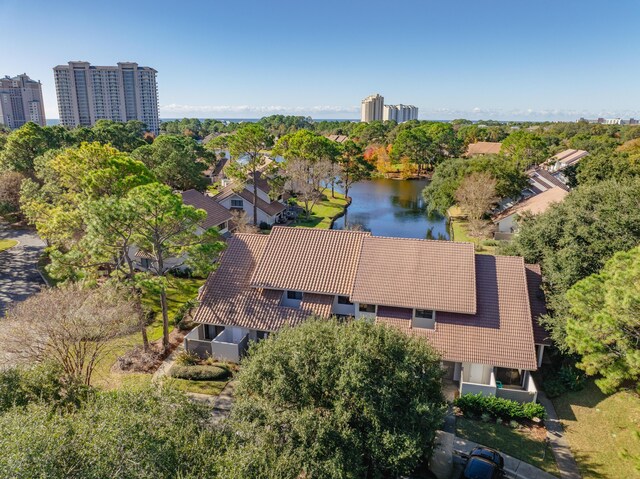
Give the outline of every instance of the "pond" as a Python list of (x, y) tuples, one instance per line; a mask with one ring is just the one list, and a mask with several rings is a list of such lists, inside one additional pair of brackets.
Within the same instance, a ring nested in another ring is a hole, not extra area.
[(371, 231), (374, 236), (404, 237), (426, 239), (449, 239), (446, 219), (439, 215), (428, 215), (422, 196), (422, 191), (427, 184), (429, 180), (409, 180), (376, 179), (357, 183), (352, 186), (349, 192), (352, 202), (347, 211), (346, 215), (336, 220), (333, 229), (344, 229), (346, 221), (349, 226), (359, 225), (364, 231)]

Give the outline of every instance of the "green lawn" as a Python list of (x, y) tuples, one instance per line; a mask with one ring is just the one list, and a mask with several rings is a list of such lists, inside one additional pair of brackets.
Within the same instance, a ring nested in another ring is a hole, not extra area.
[[(109, 353), (95, 368), (92, 384), (96, 386), (107, 389), (116, 389), (120, 387), (152, 380), (149, 374), (136, 373), (119, 374), (111, 372), (111, 368), (118, 357), (130, 349), (142, 343), (141, 332), (137, 332), (115, 339), (112, 344)], [(185, 279), (172, 277), (169, 282), (168, 295), (168, 303), (170, 328), (173, 328), (173, 319), (179, 307), (187, 301), (196, 297), (199, 287), (204, 283), (205, 279)], [(146, 294), (141, 301), (156, 313), (154, 320), (147, 328), (149, 340), (153, 341), (162, 337), (162, 316), (158, 296)]]
[[(332, 198), (330, 189), (325, 189), (324, 192), (326, 199), (317, 203), (312, 210), (311, 218), (307, 221), (303, 212), (292, 226), (313, 227), (321, 229), (329, 229), (331, 225), (332, 220), (343, 212), (347, 204), (347, 202), (343, 194), (335, 192), (335, 198)], [(304, 205), (300, 202), (297, 202), (301, 207)]]
[(624, 449), (634, 455), (640, 455), (640, 440), (635, 437), (636, 432), (640, 430), (640, 397), (631, 391), (624, 391), (608, 396), (603, 394), (591, 380), (582, 391), (569, 392), (553, 400), (557, 413), (565, 428), (566, 436), (584, 478), (619, 478), (640, 477), (640, 471), (634, 469), (633, 462), (620, 456)]
[(0, 239), (0, 252), (1, 252), (10, 248), (18, 244), (18, 241), (9, 239)]
[[(173, 327), (173, 320), (179, 308), (186, 302), (197, 297), (198, 290), (204, 283), (205, 279), (197, 279), (169, 277), (167, 292), (167, 302), (170, 327)], [(163, 336), (162, 335), (162, 315), (159, 296), (147, 293), (143, 295), (142, 302), (144, 306), (155, 312), (155, 319), (147, 329), (150, 342)]]
[(450, 218), (450, 231), (452, 235), (452, 240), (459, 242), (467, 242), (474, 243), (476, 249), (476, 253), (483, 254), (487, 254), (491, 255), (496, 254), (496, 248), (495, 246), (483, 244), (484, 240), (480, 245), (476, 244), (476, 241), (469, 236), (466, 228), (467, 222), (459, 218)]
[(533, 465), (559, 477), (559, 472), (550, 447), (547, 446), (544, 440), (544, 434), (531, 434), (527, 428), (513, 429), (507, 426), (495, 424), (494, 422), (486, 423), (459, 417), (456, 420), (456, 435), (492, 448)]
[(211, 395), (218, 395), (228, 382), (228, 380), (220, 381), (198, 380), (199, 381), (172, 378), (167, 379), (167, 383), (182, 391), (187, 392)]

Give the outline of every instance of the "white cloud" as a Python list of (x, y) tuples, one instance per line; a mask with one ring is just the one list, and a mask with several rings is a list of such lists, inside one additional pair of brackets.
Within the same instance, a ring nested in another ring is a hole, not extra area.
[(349, 116), (354, 117), (360, 110), (355, 107), (351, 107), (324, 105), (320, 105), (307, 107), (298, 106), (294, 107), (278, 105), (257, 106), (251, 105), (193, 105), (169, 104), (160, 106), (161, 116), (182, 115), (213, 115), (222, 116), (226, 115), (233, 116), (241, 115), (248, 116), (262, 116), (274, 114), (284, 114), (307, 115), (313, 116), (317, 115), (321, 116), (332, 115)]

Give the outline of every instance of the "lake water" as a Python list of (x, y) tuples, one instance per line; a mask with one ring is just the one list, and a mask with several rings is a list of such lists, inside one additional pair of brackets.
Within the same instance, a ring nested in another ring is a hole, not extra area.
[(346, 220), (350, 226), (356, 224), (366, 231), (371, 231), (374, 236), (404, 237), (413, 238), (449, 239), (445, 218), (438, 215), (427, 215), (421, 192), (429, 181), (425, 180), (407, 180), (375, 179), (354, 184), (349, 191), (352, 201), (346, 215), (336, 220), (333, 229), (344, 229)]

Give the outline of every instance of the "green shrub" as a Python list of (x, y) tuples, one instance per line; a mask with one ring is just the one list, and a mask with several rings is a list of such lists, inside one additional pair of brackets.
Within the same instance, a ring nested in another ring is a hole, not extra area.
[(535, 403), (521, 403), (507, 399), (479, 394), (466, 394), (459, 397), (454, 401), (454, 405), (458, 407), (466, 416), (478, 416), (482, 417), (487, 414), (494, 418), (500, 418), (506, 420), (520, 420), (527, 419), (531, 420), (535, 417), (542, 419), (546, 416), (546, 411), (542, 405)]
[(585, 373), (579, 370), (573, 365), (566, 365), (561, 367), (558, 373), (558, 377), (569, 391), (578, 391), (583, 389), (586, 381), (586, 377)]
[(495, 247), (500, 245), (499, 241), (491, 239), (486, 239), (488, 240), (483, 240), (481, 244), (484, 246), (491, 246)]
[(25, 406), (30, 403), (39, 402), (47, 403), (56, 407), (72, 407), (77, 405), (89, 395), (90, 389), (82, 384), (72, 383), (62, 380), (63, 372), (56, 365), (44, 363), (28, 368), (8, 368), (0, 371), (0, 413), (6, 411), (15, 406)]
[(217, 366), (181, 366), (175, 365), (170, 371), (170, 376), (178, 379), (197, 380), (223, 380), (229, 377), (231, 371)]
[(548, 379), (543, 382), (543, 387), (546, 394), (549, 398), (555, 398), (560, 396), (566, 392), (567, 390), (564, 385), (562, 381), (557, 377), (553, 377)]
[(548, 376), (543, 383), (543, 387), (548, 397), (553, 398), (557, 397), (568, 391), (577, 391), (583, 389), (586, 379), (585, 374), (573, 365), (569, 364), (565, 364), (558, 370), (548, 375)]
[(197, 365), (200, 361), (200, 357), (196, 354), (190, 351), (183, 350), (176, 355), (175, 362), (176, 364), (182, 366), (188, 366)]

